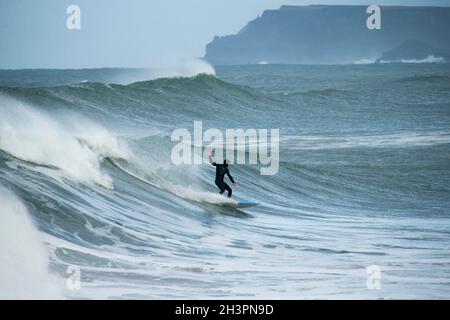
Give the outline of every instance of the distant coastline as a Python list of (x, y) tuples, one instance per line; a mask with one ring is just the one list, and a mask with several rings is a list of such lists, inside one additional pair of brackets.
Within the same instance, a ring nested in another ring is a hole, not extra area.
[(369, 30), (366, 25), (366, 21), (369, 16), (366, 12), (367, 6), (328, 5), (312, 5), (310, 6), (282, 6), (277, 10), (267, 10), (259, 17), (251, 21), (235, 35), (217, 36), (206, 47), (204, 59), (215, 65), (258, 64), (351, 64), (359, 61), (390, 62), (417, 61), (442, 63), (450, 61), (450, 38), (447, 33), (450, 28), (450, 7), (413, 6), (381, 6), (381, 30)]

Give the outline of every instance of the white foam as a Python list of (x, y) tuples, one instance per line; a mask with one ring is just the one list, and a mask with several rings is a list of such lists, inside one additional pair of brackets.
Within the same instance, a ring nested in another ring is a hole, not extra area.
[(163, 187), (167, 190), (185, 199), (192, 200), (192, 201), (208, 203), (213, 204), (227, 204), (225, 203), (234, 204), (238, 202), (217, 193), (208, 192), (196, 190), (192, 187), (183, 187), (166, 181)]
[(295, 149), (304, 150), (333, 149), (363, 147), (375, 148), (380, 147), (401, 147), (424, 146), (443, 144), (447, 144), (450, 143), (450, 132), (442, 131), (424, 133), (410, 132), (380, 135), (352, 136), (284, 136), (282, 141), (290, 147)]
[(354, 62), (354, 64), (359, 64), (357, 65), (364, 64), (372, 64), (376, 62), (376, 59), (367, 58), (365, 59), (361, 59)]
[(420, 59), (402, 59), (401, 62), (404, 63), (443, 63), (447, 61), (444, 58), (440, 57), (435, 57), (434, 55), (430, 55), (426, 57), (428, 58)]
[(175, 65), (170, 67), (152, 68), (148, 68), (143, 71), (133, 75), (125, 74), (116, 76), (111, 81), (115, 83), (128, 84), (135, 82), (153, 80), (163, 78), (190, 77), (194, 77), (198, 75), (203, 74), (211, 75), (216, 76), (215, 68), (206, 61), (202, 59), (186, 59), (181, 61), (180, 61)]
[[(142, 163), (139, 159), (135, 159), (136, 161), (134, 164), (138, 166), (140, 172), (135, 173), (125, 168), (116, 162), (115, 165), (128, 174), (144, 182), (161, 189), (165, 190), (182, 198), (193, 201), (200, 202), (215, 204), (235, 204), (238, 202), (219, 194), (215, 193), (196, 190), (194, 186), (184, 186), (178, 185), (165, 179), (158, 176), (157, 174), (150, 172), (152, 169), (147, 167), (143, 167)], [(141, 177), (141, 175), (153, 177), (156, 181), (150, 181), (147, 179)], [(154, 170), (158, 171), (159, 167)]]
[(435, 57), (434, 55), (430, 55), (423, 59), (404, 59), (392, 61), (386, 60), (381, 60), (380, 63), (399, 63), (397, 62), (406, 63), (445, 63), (446, 61), (444, 58), (440, 57)]
[(200, 74), (215, 75), (215, 69), (209, 63), (204, 60), (200, 59), (190, 59), (188, 60), (183, 60), (179, 62), (173, 70), (176, 76), (188, 77), (192, 77)]
[(98, 155), (105, 157), (109, 157), (126, 159), (130, 159), (132, 156), (132, 151), (124, 141), (119, 139), (105, 128), (85, 118), (79, 116), (71, 115), (66, 121), (71, 129), (72, 135), (78, 139), (83, 144), (85, 144)]
[(50, 274), (48, 270), (48, 258), (46, 250), (42, 244), (39, 233), (35, 228), (28, 215), (26, 208), (16, 196), (10, 191), (0, 185), (0, 218), (1, 222), (0, 227), (0, 299), (54, 299), (63, 298), (62, 293), (62, 287), (63, 281), (55, 276)]
[(107, 130), (92, 124), (85, 126), (86, 130), (82, 130), (81, 125), (74, 125), (74, 123), (88, 123), (84, 120), (69, 121), (61, 122), (48, 115), (22, 103), (2, 95), (0, 99), (0, 109), (2, 116), (0, 120), (0, 148), (18, 158), (35, 163), (57, 167), (69, 178), (81, 182), (94, 182), (108, 188), (112, 188), (112, 179), (100, 170), (100, 164), (102, 156), (129, 157), (129, 151), (121, 145), (115, 137), (109, 134)]
[[(209, 63), (204, 60), (200, 59), (187, 59), (179, 62), (173, 67), (154, 69), (147, 69), (146, 80), (152, 80), (160, 78), (188, 77), (194, 77), (201, 74), (214, 75), (215, 77), (215, 69)], [(143, 78), (139, 80), (144, 80)]]

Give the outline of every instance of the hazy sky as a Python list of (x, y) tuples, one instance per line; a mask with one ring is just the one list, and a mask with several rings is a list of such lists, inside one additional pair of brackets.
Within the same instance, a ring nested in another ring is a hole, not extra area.
[[(81, 68), (104, 67), (147, 67), (170, 66), (183, 59), (204, 56), (205, 45), (216, 35), (224, 35), (236, 33), (249, 21), (255, 18), (266, 9), (275, 9), (284, 4), (306, 5), (311, 4), (356, 4), (367, 5), (368, 1), (350, 0), (318, 0), (314, 1), (296, 0), (0, 0), (0, 68)], [(81, 30), (67, 30), (66, 23), (68, 16), (65, 11), (70, 4), (77, 4), (81, 9)], [(373, 1), (378, 5), (433, 5), (450, 6), (450, 0), (407, 1), (397, 0)]]

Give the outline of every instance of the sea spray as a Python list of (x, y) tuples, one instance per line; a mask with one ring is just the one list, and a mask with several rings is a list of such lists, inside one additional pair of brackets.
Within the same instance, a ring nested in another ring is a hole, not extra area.
[(48, 268), (49, 263), (47, 253), (41, 241), (39, 233), (34, 226), (28, 215), (27, 209), (18, 198), (12, 192), (0, 185), (0, 218), (1, 222), (0, 227), (0, 280), (1, 286), (0, 295), (0, 299), (53, 299), (62, 298), (62, 293), (63, 281), (55, 276), (50, 274)]
[[(42, 165), (51, 166), (59, 169), (69, 179), (82, 182), (93, 182), (107, 188), (113, 188), (112, 179), (100, 170), (100, 162), (103, 156), (125, 157), (129, 156), (128, 150), (120, 145), (116, 138), (99, 126), (89, 125), (87, 131), (82, 131), (79, 124), (60, 123), (58, 120), (43, 112), (37, 110), (23, 103), (7, 97), (2, 96), (0, 100), (0, 111), (2, 115), (0, 122), (0, 149), (20, 159)], [(78, 119), (78, 123), (82, 121)]]

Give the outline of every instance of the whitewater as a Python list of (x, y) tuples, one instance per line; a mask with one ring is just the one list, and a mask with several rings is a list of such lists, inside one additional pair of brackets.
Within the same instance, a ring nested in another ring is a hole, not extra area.
[[(256, 299), (341, 298), (345, 299), (424, 298), (441, 299), (450, 297), (450, 64), (409, 63), (369, 64), (330, 66), (287, 66), (266, 64), (242, 66), (213, 67), (200, 60), (169, 69), (0, 70), (0, 298), (77, 299), (160, 299), (168, 298), (219, 299), (245, 298)], [(280, 128), (280, 171), (274, 176), (261, 176), (260, 165), (232, 165), (231, 171), (238, 183), (231, 200), (219, 195), (214, 184), (214, 167), (207, 165), (175, 165), (169, 160), (172, 148), (171, 133), (178, 128), (188, 128), (201, 119), (204, 128)], [(223, 204), (240, 200), (256, 201), (261, 204), (251, 209), (237, 210)], [(379, 290), (368, 286), (369, 271), (375, 265), (381, 273)], [(79, 270), (79, 289), (67, 285), (73, 279), (73, 270)]]

